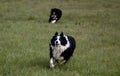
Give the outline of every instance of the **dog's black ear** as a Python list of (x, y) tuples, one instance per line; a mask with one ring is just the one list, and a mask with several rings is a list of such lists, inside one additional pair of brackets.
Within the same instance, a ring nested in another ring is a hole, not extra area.
[(63, 36), (64, 34), (65, 33), (61, 32), (60, 36)]
[(56, 37), (58, 34), (58, 32), (56, 32), (55, 35)]

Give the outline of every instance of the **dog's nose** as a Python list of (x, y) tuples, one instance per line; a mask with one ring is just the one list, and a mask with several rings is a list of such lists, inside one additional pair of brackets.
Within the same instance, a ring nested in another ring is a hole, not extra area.
[(56, 41), (56, 44), (58, 44), (58, 41)]

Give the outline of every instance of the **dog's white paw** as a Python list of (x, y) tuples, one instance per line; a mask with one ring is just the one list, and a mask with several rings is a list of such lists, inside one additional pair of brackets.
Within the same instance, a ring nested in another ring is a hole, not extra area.
[(54, 68), (56, 66), (54, 64), (50, 64), (50, 68)]

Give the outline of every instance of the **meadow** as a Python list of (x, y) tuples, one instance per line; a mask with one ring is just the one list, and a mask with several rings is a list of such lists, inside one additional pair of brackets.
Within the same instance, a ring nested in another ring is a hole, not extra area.
[[(0, 0), (0, 76), (120, 76), (120, 0)], [(53, 69), (49, 69), (49, 41), (56, 31), (61, 32), (61, 31), (68, 35), (69, 35), (73, 36), (76, 40), (76, 48), (73, 56), (67, 64), (63, 65), (59, 65)], [(50, 9), (55, 7), (60, 8), (63, 12), (63, 13), (62, 17), (58, 23), (54, 24), (52, 24), (48, 23), (48, 19), (50, 14)]]

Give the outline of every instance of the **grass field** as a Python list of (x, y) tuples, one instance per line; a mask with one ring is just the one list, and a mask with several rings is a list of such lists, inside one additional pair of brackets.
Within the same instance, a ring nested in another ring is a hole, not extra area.
[[(0, 76), (120, 76), (120, 0), (0, 0)], [(66, 34), (75, 37), (77, 44), (76, 49), (73, 56), (69, 62), (65, 65), (55, 67), (52, 71), (49, 67), (49, 41), (51, 37), (56, 31), (60, 32), (62, 31)], [(54, 7), (57, 7), (63, 10), (63, 14), (61, 19), (58, 23), (54, 24), (49, 24), (48, 21), (50, 10), (50, 9)]]

